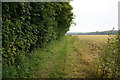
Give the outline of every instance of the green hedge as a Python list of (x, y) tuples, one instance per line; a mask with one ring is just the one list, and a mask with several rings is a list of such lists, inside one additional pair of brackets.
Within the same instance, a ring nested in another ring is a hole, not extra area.
[(30, 51), (36, 47), (42, 47), (46, 45), (48, 43), (61, 37), (68, 31), (70, 26), (72, 22), (73, 17), (73, 13), (71, 12), (72, 8), (68, 2), (63, 2), (65, 3), (59, 2), (55, 3), (51, 2), (44, 2), (40, 3), (36, 2), (6, 2), (2, 4), (2, 18), (3, 22), (2, 31), (2, 36), (3, 58), (3, 64), (18, 66), (20, 64), (21, 60), (20, 56), (27, 55), (29, 55)]

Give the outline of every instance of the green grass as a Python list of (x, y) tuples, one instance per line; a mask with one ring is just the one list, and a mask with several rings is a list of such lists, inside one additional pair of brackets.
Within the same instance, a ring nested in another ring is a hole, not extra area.
[[(52, 43), (43, 50), (42, 49), (42, 54), (45, 54), (42, 56), (43, 55), (38, 55), (42, 57), (41, 62), (39, 65), (38, 69), (34, 72), (33, 77), (36, 78), (93, 78), (97, 76), (96, 73), (96, 67), (94, 63), (94, 55), (91, 49), (86, 45), (89, 45), (85, 42), (79, 39), (78, 37), (74, 36), (67, 36), (63, 37), (60, 41), (54, 42)], [(37, 51), (36, 54), (40, 54), (40, 51)], [(47, 50), (48, 52), (45, 51)], [(52, 54), (54, 55), (51, 55)]]
[[(59, 78), (63, 76), (65, 74), (62, 70), (62, 66), (66, 64), (64, 62), (66, 59), (66, 57), (68, 53), (69, 52), (68, 47), (69, 46), (67, 41), (67, 37), (63, 37), (61, 40), (51, 43), (50, 45), (45, 48), (46, 49), (42, 51), (43, 53), (41, 54), (46, 54), (42, 57), (44, 57), (41, 61), (41, 62), (38, 69), (33, 76), (35, 77), (33, 78), (39, 78), (37, 77), (41, 78), (39, 77), (46, 78)], [(39, 53), (40, 52), (36, 53), (39, 54)], [(48, 52), (45, 51), (47, 50)], [(39, 56), (41, 56), (40, 54)]]
[(68, 51), (69, 53), (68, 46), (69, 46), (67, 41), (67, 37), (63, 37), (59, 40), (57, 40), (50, 43), (44, 48), (40, 48), (34, 49), (31, 53), (27, 53), (29, 54), (27, 57), (22, 55), (22, 52), (18, 52), (21, 54), (21, 57), (20, 57), (22, 61), (21, 65), (17, 66), (19, 67), (11, 66), (4, 65), (3, 72), (3, 78), (15, 78), (19, 77), (24, 78), (30, 77), (28, 78), (54, 78), (63, 77), (61, 76), (65, 74), (60, 74), (62, 73), (61, 71), (62, 67), (61, 63), (65, 61)]
[[(22, 61), (23, 60), (20, 66), (16, 68), (12, 66), (4, 66), (3, 73), (4, 77), (9, 77), (7, 78), (14, 77), (19, 77), (26, 78), (24, 77), (35, 78), (94, 78), (98, 77), (97, 72), (97, 67), (95, 63), (95, 59), (99, 58), (98, 57), (97, 55), (100, 53), (99, 47), (98, 49), (95, 43), (94, 45), (94, 41), (89, 41), (88, 39), (84, 38), (81, 39), (79, 36), (65, 36), (58, 40), (54, 41), (50, 43), (44, 48), (38, 48), (34, 49), (30, 54), (29, 52), (29, 56), (25, 57), (26, 56), (21, 56)], [(7, 71), (11, 72), (12, 73), (7, 73)], [(98, 43), (98, 38), (97, 41)]]

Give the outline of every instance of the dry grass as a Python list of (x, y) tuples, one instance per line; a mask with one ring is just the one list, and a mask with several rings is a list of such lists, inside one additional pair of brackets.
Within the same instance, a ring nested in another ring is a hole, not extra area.
[[(64, 77), (69, 78), (96, 78), (97, 76), (96, 72), (97, 73), (96, 69), (97, 71), (97, 67), (95, 63), (95, 58), (98, 58), (100, 52), (103, 46), (107, 41), (108, 36), (106, 35), (81, 35), (79, 36), (70, 36), (70, 37), (69, 41), (70, 40), (74, 39), (72, 43), (73, 45), (73, 50), (70, 54), (69, 52), (69, 55), (67, 59), (67, 64), (66, 62), (67, 66), (66, 65), (67, 70), (65, 71), (69, 74), (68, 75)], [(77, 37), (76, 38), (76, 39), (73, 38)]]
[[(63, 38), (63, 42), (58, 42), (61, 44), (57, 44), (51, 47), (50, 50), (54, 51), (55, 55), (54, 53), (50, 58), (46, 60), (46, 66), (44, 65), (40, 67), (37, 71), (35, 75), (37, 75), (34, 77), (38, 78), (42, 77), (43, 78), (96, 78), (96, 72), (97, 68), (94, 62), (95, 60), (93, 59), (97, 58), (101, 48), (102, 48), (103, 44), (102, 46), (103, 43), (104, 45), (107, 40), (108, 36), (106, 34), (105, 36), (101, 35), (82, 35), (78, 36), (66, 36), (67, 39), (65, 41)], [(55, 63), (52, 62), (54, 61)]]

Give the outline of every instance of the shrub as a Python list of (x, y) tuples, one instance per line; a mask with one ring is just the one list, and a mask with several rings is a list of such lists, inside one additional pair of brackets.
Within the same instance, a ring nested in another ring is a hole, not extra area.
[(51, 41), (58, 39), (65, 34), (68, 30), (71, 24), (71, 22), (73, 18), (72, 15), (73, 17), (72, 11), (71, 13), (72, 8), (69, 4), (69, 3), (48, 3), (45, 2), (41, 3), (40, 2), (38, 3), (30, 2), (32, 3), (26, 2), (20, 2), (22, 3), (14, 2), (9, 3), (5, 2), (7, 3), (3, 3), (3, 24), (3, 35), (2, 33), (3, 39), (3, 61), (7, 63), (9, 65), (13, 65), (17, 66), (19, 63), (15, 61), (19, 58), (16, 56), (19, 56), (18, 52), (21, 51), (22, 51), (24, 55), (28, 55), (28, 51), (29, 53), (34, 47), (39, 46), (41, 47), (44, 46)]
[(101, 72), (101, 77), (104, 78), (120, 78), (120, 66), (119, 68), (120, 64), (120, 53), (119, 55), (120, 49), (120, 35), (119, 34), (115, 36), (109, 35), (108, 42), (104, 49), (103, 50), (101, 54), (99, 60), (99, 65), (100, 63), (99, 67), (99, 71)]
[[(73, 13), (71, 12), (72, 8), (68, 2), (63, 2), (65, 3), (59, 2), (56, 3), (52, 2), (48, 2), (50, 3), (44, 2), (37, 2), (39, 3), (33, 2), (4, 2), (2, 6), (2, 19), (3, 23), (2, 30), (2, 47), (3, 55), (2, 53), (3, 67), (3, 71), (4, 77), (8, 76), (10, 77), (11, 72), (10, 70), (14, 71), (15, 74), (18, 73), (20, 65), (24, 63), (21, 62), (24, 62), (26, 57), (30, 55), (29, 54), (34, 48), (39, 47), (41, 48), (44, 47), (50, 42), (54, 40), (57, 40), (65, 34), (68, 30), (72, 22), (73, 17)], [(28, 66), (27, 66), (24, 64), (23, 70), (25, 70), (25, 73), (28, 74)], [(13, 74), (12, 77), (15, 76), (13, 77), (19, 76)], [(21, 72), (21, 76), (23, 76), (22, 74)]]

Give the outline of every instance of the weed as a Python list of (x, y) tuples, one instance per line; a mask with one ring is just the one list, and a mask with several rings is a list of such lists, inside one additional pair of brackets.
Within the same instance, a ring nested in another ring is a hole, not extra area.
[(120, 47), (119, 42), (119, 37), (120, 39), (119, 35), (113, 36), (109, 35), (108, 41), (107, 44), (102, 51), (99, 59), (99, 71), (98, 69), (99, 73), (99, 76), (103, 78), (120, 78), (119, 65), (120, 65), (119, 61), (120, 63), (120, 58), (119, 60), (120, 56), (119, 51)]

